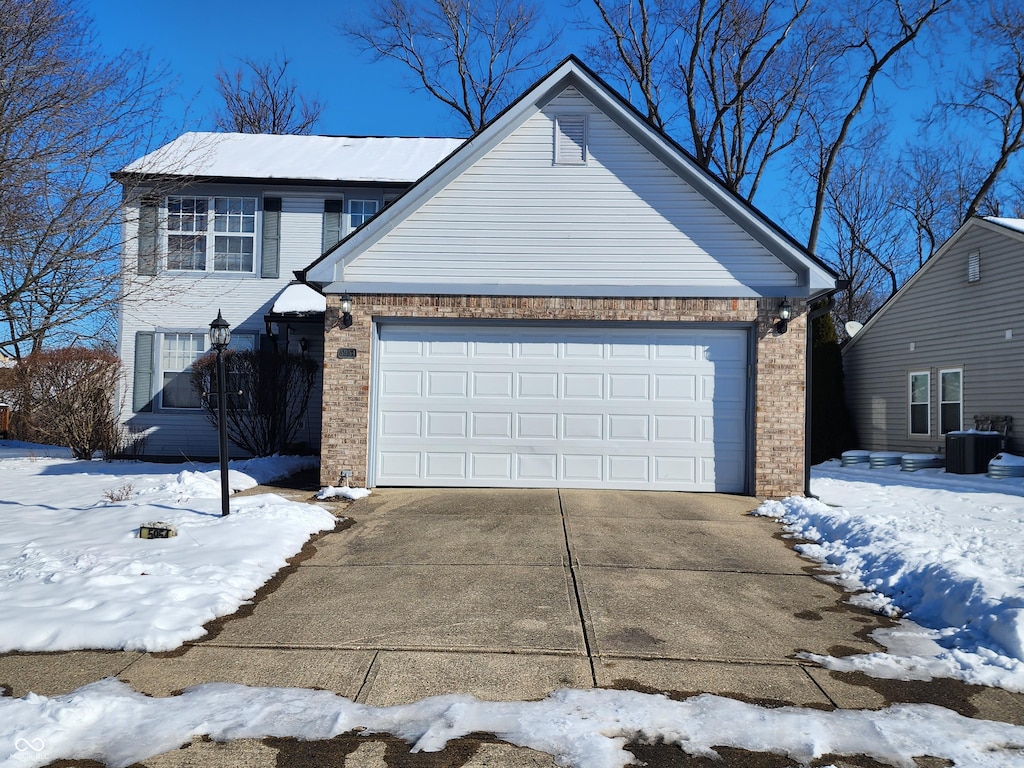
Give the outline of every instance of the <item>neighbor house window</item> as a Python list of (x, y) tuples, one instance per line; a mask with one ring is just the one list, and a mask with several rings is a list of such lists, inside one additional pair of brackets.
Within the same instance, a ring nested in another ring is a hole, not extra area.
[(941, 434), (962, 429), (962, 369), (951, 369), (939, 371), (940, 429)]
[(930, 435), (930, 372), (914, 372), (909, 374), (909, 391), (910, 427), (910, 435)]
[(353, 199), (348, 201), (349, 213), (349, 220), (350, 232), (361, 226), (376, 214), (379, 206), (377, 200), (369, 200)]
[(167, 198), (167, 269), (172, 270), (247, 273), (254, 272), (257, 200), (253, 197), (229, 197), (225, 196), (203, 197), (172, 196)]
[(192, 364), (202, 355), (206, 348), (206, 335), (201, 333), (163, 333), (160, 358), (162, 378), (161, 403), (162, 408), (200, 408), (199, 396), (193, 390), (191, 383), (191, 374)]

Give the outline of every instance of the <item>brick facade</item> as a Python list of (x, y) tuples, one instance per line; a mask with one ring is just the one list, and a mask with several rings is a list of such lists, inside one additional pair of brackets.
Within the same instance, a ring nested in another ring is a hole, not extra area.
[[(329, 295), (325, 320), (321, 483), (325, 485), (338, 485), (341, 470), (352, 470), (352, 485), (366, 484), (370, 398), (372, 318), (458, 318), (508, 320), (686, 322), (717, 322), (746, 323), (756, 328), (756, 342), (752, 370), (756, 388), (754, 408), (754, 495), (763, 498), (776, 498), (804, 492), (805, 333), (805, 307), (796, 300), (788, 333), (779, 335), (774, 328), (778, 299), (712, 299), (398, 295), (353, 295), (352, 326), (342, 327), (338, 295)], [(338, 348), (356, 349), (355, 359), (338, 359)]]

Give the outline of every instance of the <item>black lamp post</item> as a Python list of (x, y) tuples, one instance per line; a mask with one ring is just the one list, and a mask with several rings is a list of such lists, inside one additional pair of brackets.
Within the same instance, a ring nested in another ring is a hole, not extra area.
[(227, 447), (226, 414), (227, 407), (226, 400), (227, 386), (223, 353), (231, 340), (230, 325), (223, 319), (219, 309), (217, 318), (210, 323), (210, 341), (217, 354), (218, 418), (220, 473), (221, 483), (221, 516), (228, 516), (229, 510), (228, 455)]

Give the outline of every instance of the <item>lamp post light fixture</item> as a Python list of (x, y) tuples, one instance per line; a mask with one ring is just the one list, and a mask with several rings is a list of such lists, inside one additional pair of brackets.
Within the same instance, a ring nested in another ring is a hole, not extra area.
[(352, 300), (349, 294), (346, 293), (341, 296), (340, 303), (340, 307), (342, 314), (342, 323), (343, 327), (347, 328), (351, 326), (353, 322), (351, 311), (352, 309)]
[(787, 297), (784, 297), (778, 308), (778, 321), (775, 326), (778, 333), (783, 334), (787, 332), (788, 328), (788, 324), (792, 316), (792, 306)]
[(228, 516), (229, 507), (228, 458), (226, 425), (227, 393), (225, 367), (223, 353), (230, 342), (231, 335), (230, 326), (223, 318), (219, 309), (216, 319), (210, 323), (210, 341), (217, 354), (218, 420), (220, 473), (221, 485), (221, 517)]

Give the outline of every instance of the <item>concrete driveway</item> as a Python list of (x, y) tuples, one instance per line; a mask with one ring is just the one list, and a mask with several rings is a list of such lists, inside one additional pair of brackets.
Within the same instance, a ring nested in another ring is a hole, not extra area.
[[(200, 682), (225, 681), (257, 685), (320, 687), (374, 706), (403, 703), (442, 693), (463, 692), (493, 700), (537, 699), (560, 687), (619, 687), (681, 695), (710, 692), (770, 705), (864, 708), (901, 700), (931, 701), (974, 716), (1024, 722), (1021, 696), (948, 682), (927, 686), (830, 673), (796, 657), (800, 651), (841, 654), (878, 650), (867, 635), (886, 620), (845, 604), (846, 595), (814, 576), (815, 568), (792, 551), (773, 521), (748, 516), (757, 503), (752, 498), (705, 494), (556, 490), (469, 490), (381, 489), (347, 509), (352, 525), (319, 538), (262, 591), (254, 605), (212, 625), (209, 637), (169, 654), (101, 653), (7, 655), (0, 658), (0, 681), (14, 692), (62, 693), (111, 673), (150, 695), (166, 695)], [(342, 738), (326, 743), (320, 755), (268, 741), (221, 745), (200, 743), (145, 763), (150, 766), (207, 765), (301, 765), (328, 759), (345, 766), (417, 765), (397, 740)], [(549, 757), (484, 739), (474, 744), (468, 756), (443, 765), (553, 766)]]

